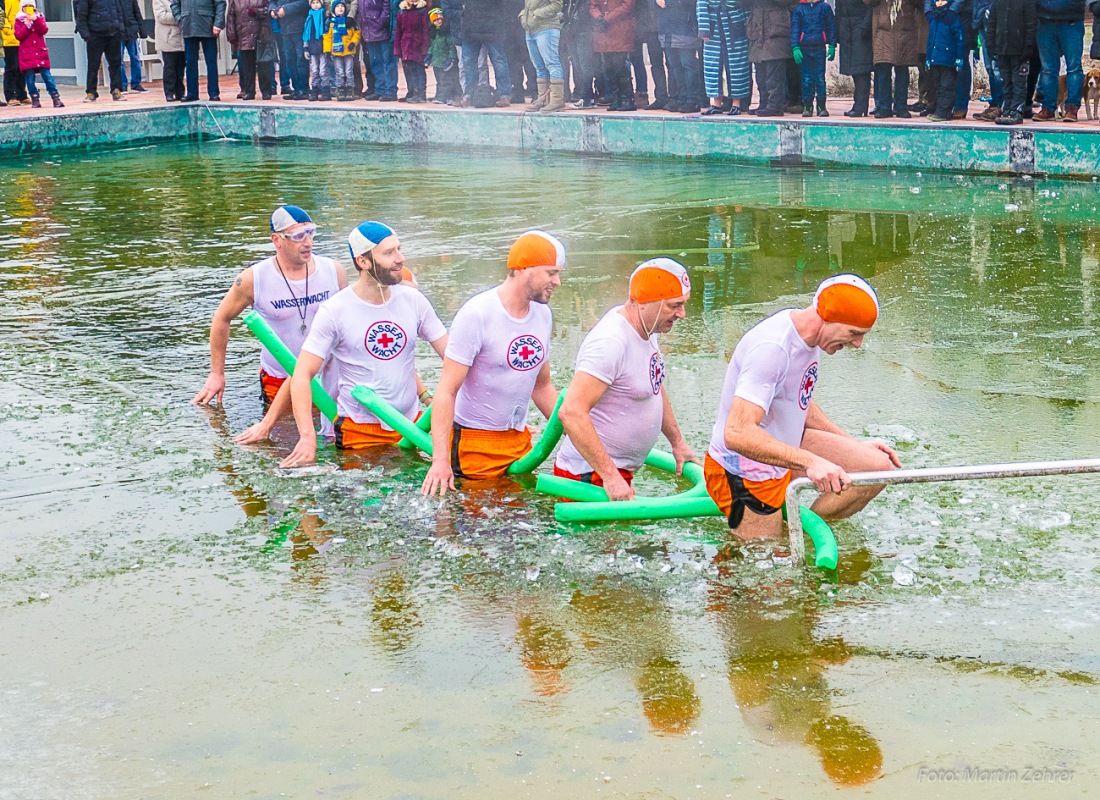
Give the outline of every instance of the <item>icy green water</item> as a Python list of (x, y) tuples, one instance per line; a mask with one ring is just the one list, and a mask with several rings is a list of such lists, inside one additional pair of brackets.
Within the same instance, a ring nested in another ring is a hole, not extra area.
[[(345, 259), (347, 230), (365, 217), (393, 223), (424, 291), (447, 322), (464, 299), (498, 280), (513, 236), (534, 225), (559, 233), (571, 253), (564, 286), (554, 297), (553, 381), (567, 384), (581, 336), (624, 293), (626, 275), (649, 254), (681, 254), (695, 285), (687, 320), (664, 339), (669, 388), (688, 441), (704, 452), (728, 355), (742, 332), (774, 309), (805, 302), (819, 279), (840, 269), (871, 277), (885, 308), (863, 351), (826, 358), (816, 399), (850, 431), (891, 439), (908, 467), (1097, 456), (1097, 269), (1100, 205), (1094, 185), (891, 174), (792, 172), (717, 165), (367, 149), (206, 143), (0, 163), (0, 358), (0, 669), (0, 798), (720, 798), (1088, 796), (1100, 780), (1100, 516), (1093, 477), (896, 487), (838, 531), (840, 572), (791, 569), (728, 545), (718, 520), (575, 528), (555, 524), (551, 504), (520, 483), (428, 502), (415, 492), (427, 464), (413, 454), (321, 455), (348, 468), (329, 476), (286, 480), (271, 470), (294, 441), (288, 425), (265, 447), (235, 448), (229, 438), (258, 418), (255, 341), (234, 326), (224, 411), (189, 405), (208, 368), (206, 333), (213, 309), (239, 269), (268, 252), (267, 215), (279, 201), (303, 205), (321, 225), (318, 251)], [(418, 369), (432, 386), (439, 360), (424, 351)], [(666, 478), (642, 474), (645, 492), (673, 491)], [(912, 587), (892, 579), (902, 565), (916, 573)]]

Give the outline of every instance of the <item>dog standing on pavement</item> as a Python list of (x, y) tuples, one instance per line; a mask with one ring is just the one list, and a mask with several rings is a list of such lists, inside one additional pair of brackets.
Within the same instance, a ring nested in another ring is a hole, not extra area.
[(1085, 76), (1084, 104), (1088, 120), (1097, 120), (1100, 107), (1100, 69), (1092, 69)]

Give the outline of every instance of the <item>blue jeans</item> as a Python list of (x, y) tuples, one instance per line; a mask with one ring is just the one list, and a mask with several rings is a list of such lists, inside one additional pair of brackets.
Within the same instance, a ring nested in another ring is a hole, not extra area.
[(956, 72), (956, 90), (954, 104), (954, 110), (964, 112), (968, 111), (972, 87), (972, 67), (971, 60), (974, 50), (966, 49), (962, 61), (962, 69)]
[(983, 62), (989, 76), (990, 85), (991, 105), (998, 107), (1003, 107), (1004, 99), (1004, 87), (998, 66), (990, 52), (988, 45), (985, 41), (986, 32), (983, 26), (981, 33), (983, 41), (982, 54)]
[(559, 55), (560, 29), (549, 29), (535, 34), (526, 34), (526, 42), (528, 51), (535, 68), (537, 79), (564, 80), (564, 74)]
[(35, 82), (35, 75), (36, 71), (40, 74), (45, 85), (47, 92), (51, 96), (57, 94), (57, 89), (50, 70), (45, 68), (36, 70), (32, 69), (25, 71), (26, 92), (32, 97), (38, 96), (38, 93)]
[(506, 97), (512, 94), (512, 84), (508, 64), (501, 41), (483, 41), (478, 38), (465, 38), (462, 44), (463, 75), (464, 81), (463, 91), (466, 98), (471, 98), (478, 81), (478, 59), (482, 46), (487, 47), (489, 58), (492, 64), (496, 82), (496, 93), (498, 97)]
[(379, 42), (367, 42), (366, 46), (369, 54), (371, 71), (375, 78), (375, 91), (379, 96), (396, 97), (397, 93), (397, 59), (394, 53), (394, 44), (391, 39)]
[[(285, 38), (281, 35), (277, 34), (275, 37), (278, 51), (279, 67), (279, 74), (278, 79), (279, 87), (282, 92), (288, 93), (292, 91), (292, 86), (290, 74), (291, 68), (288, 57)], [(272, 86), (272, 94), (276, 87)]]
[(186, 98), (191, 99), (199, 99), (199, 73), (198, 58), (200, 46), (202, 50), (207, 71), (208, 93), (209, 98), (216, 98), (220, 96), (218, 80), (217, 49), (217, 37), (185, 37), (184, 41), (185, 53), (185, 70)]
[(126, 91), (128, 87), (137, 88), (141, 86), (142, 80), (142, 75), (139, 45), (139, 41), (137, 39), (129, 41), (124, 41), (122, 45), (124, 52), (129, 57), (130, 69), (130, 79), (128, 83), (125, 69), (120, 64), (120, 77), (123, 91)]
[(301, 33), (296, 34), (280, 34), (280, 41), (283, 48), (281, 56), (285, 54), (285, 67), (294, 93), (304, 95), (309, 92), (309, 66), (304, 57), (304, 50)]
[(1039, 87), (1042, 93), (1042, 109), (1053, 111), (1057, 105), (1058, 79), (1061, 58), (1065, 59), (1067, 70), (1066, 83), (1067, 87), (1066, 106), (1079, 107), (1082, 99), (1083, 77), (1081, 62), (1083, 47), (1084, 21), (1071, 22), (1051, 21), (1039, 19), (1037, 25), (1036, 43), (1042, 63)]
[(824, 48), (802, 48), (803, 58), (801, 66), (802, 103), (804, 107), (812, 106), (816, 95), (819, 106), (824, 107), (826, 100), (826, 84), (825, 80), (826, 54)]

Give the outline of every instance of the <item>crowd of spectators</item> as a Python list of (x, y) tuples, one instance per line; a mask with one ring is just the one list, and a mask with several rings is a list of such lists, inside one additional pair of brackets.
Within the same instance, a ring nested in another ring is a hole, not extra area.
[[(238, 60), (239, 99), (338, 100), (433, 102), (462, 107), (500, 107), (528, 103), (527, 110), (547, 113), (604, 106), (610, 111), (661, 110), (677, 113), (827, 116), (825, 66), (839, 55), (839, 74), (851, 77), (853, 100), (848, 117), (907, 118), (919, 113), (938, 123), (966, 117), (973, 90), (973, 66), (980, 58), (989, 77), (989, 103), (976, 117), (1013, 125), (1027, 119), (1076, 121), (1083, 100), (1100, 97), (1100, 72), (1086, 79), (1083, 67), (1087, 15), (1092, 14), (1091, 58), (1100, 58), (1100, 0), (153, 0), (156, 48), (163, 61), (164, 99), (191, 103), (200, 97), (199, 54), (205, 59), (208, 100), (221, 100), (216, 44), (223, 31)], [(129, 91), (145, 92), (136, 45), (145, 31), (138, 0), (73, 0), (75, 28), (89, 50), (85, 101), (96, 101), (100, 58), (105, 56), (112, 99), (122, 101), (128, 85), (122, 55), (130, 55)], [(34, 77), (39, 76), (59, 105), (43, 37), (47, 27), (33, 0), (0, 0), (3, 5), (4, 103), (39, 103)], [(910, 68), (917, 70), (917, 102), (910, 102)], [(398, 98), (398, 63), (404, 72), (406, 95)], [(428, 98), (427, 68), (434, 76), (435, 96)]]

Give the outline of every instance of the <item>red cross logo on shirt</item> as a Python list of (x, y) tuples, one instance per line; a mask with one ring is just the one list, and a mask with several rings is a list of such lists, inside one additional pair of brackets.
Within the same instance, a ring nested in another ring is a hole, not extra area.
[(394, 358), (403, 351), (408, 340), (407, 336), (402, 328), (393, 321), (379, 321), (369, 325), (364, 338), (364, 347), (373, 356), (382, 360), (389, 360)]
[(801, 380), (798, 399), (799, 405), (801, 409), (806, 410), (812, 397), (813, 391), (816, 385), (816, 379), (818, 375), (818, 362), (815, 361), (808, 366)]
[(534, 335), (526, 334), (515, 338), (508, 346), (507, 355), (509, 366), (518, 371), (528, 371), (540, 365), (544, 359), (545, 353), (544, 347), (540, 340)]

